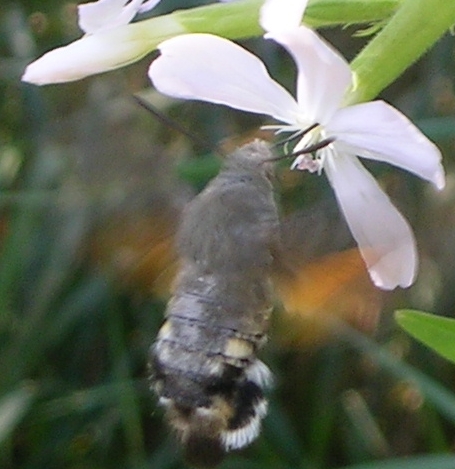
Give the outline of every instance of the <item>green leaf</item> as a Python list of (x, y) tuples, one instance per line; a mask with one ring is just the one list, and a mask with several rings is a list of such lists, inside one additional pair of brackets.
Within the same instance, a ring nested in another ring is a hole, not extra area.
[(34, 395), (34, 389), (30, 386), (23, 386), (0, 398), (0, 445), (5, 441), (15, 429), (26, 413), (29, 409), (32, 403)]
[(401, 310), (395, 312), (395, 318), (398, 324), (407, 332), (416, 339), (429, 347), (445, 358), (455, 363), (455, 319), (433, 315), (432, 314), (411, 310)]
[(455, 466), (455, 457), (451, 454), (444, 454), (440, 455), (434, 455), (389, 459), (384, 461), (380, 461), (345, 467), (342, 469), (431, 469), (453, 469)]

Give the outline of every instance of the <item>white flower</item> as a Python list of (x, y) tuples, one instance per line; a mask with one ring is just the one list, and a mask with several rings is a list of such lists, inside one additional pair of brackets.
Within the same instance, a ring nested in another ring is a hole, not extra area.
[(145, 40), (138, 24), (131, 26), (127, 26), (137, 13), (141, 13), (149, 10), (156, 6), (160, 0), (100, 0), (96, 2), (78, 5), (79, 25), (86, 35), (66, 46), (58, 48), (47, 53), (35, 61), (28, 65), (22, 77), (22, 81), (40, 85), (73, 81), (83, 78), (89, 75), (112, 70), (129, 64), (140, 59), (150, 52), (150, 44)]
[(78, 5), (79, 25), (82, 31), (88, 34), (99, 33), (103, 31), (127, 24), (139, 13), (148, 11), (155, 7), (161, 0), (97, 0), (99, 1)]
[[(298, 69), (297, 100), (270, 77), (264, 65), (258, 58), (230, 41), (208, 34), (185, 35), (168, 40), (159, 45), (161, 56), (153, 62), (149, 70), (150, 79), (159, 91), (175, 97), (213, 102), (239, 109), (271, 116), (284, 123), (273, 127), (279, 132), (302, 133), (301, 141), (295, 146), (297, 150), (326, 139), (333, 139), (332, 143), (321, 149), (313, 157), (306, 155), (298, 157), (293, 166), (302, 169), (325, 171), (374, 283), (382, 289), (392, 289), (398, 286), (407, 287), (413, 283), (417, 269), (417, 257), (414, 237), (408, 224), (373, 178), (361, 164), (357, 157), (386, 162), (411, 172), (431, 182), (440, 190), (444, 187), (445, 180), (439, 150), (399, 111), (381, 100), (342, 108), (343, 97), (353, 84), (351, 71), (344, 59), (312, 31), (304, 26), (286, 28), (286, 14), (274, 21), (266, 15), (266, 24), (274, 30), (265, 35), (285, 47), (295, 60)], [(277, 1), (269, 1), (271, 11), (277, 6)]]

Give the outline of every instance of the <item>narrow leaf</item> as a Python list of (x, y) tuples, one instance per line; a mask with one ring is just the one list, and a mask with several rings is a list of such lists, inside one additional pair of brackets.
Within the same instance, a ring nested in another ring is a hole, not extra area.
[(411, 310), (401, 310), (395, 312), (395, 317), (398, 324), (407, 332), (416, 339), (432, 349), (445, 358), (455, 363), (455, 319), (433, 315), (432, 314)]
[(455, 466), (455, 456), (451, 454), (443, 454), (441, 455), (429, 455), (413, 457), (391, 459), (384, 461), (379, 461), (344, 467), (343, 469), (431, 469), (453, 469)]
[(0, 398), (0, 444), (2, 444), (12, 433), (28, 410), (32, 402), (34, 393), (31, 387), (24, 386), (15, 390)]

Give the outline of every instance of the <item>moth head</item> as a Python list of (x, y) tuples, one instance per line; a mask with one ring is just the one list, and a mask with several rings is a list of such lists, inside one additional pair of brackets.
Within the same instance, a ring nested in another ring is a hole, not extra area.
[(225, 166), (227, 170), (231, 169), (237, 171), (241, 171), (256, 172), (270, 178), (274, 172), (274, 163), (273, 165), (274, 155), (272, 152), (271, 147), (266, 141), (257, 139), (238, 149), (226, 157)]

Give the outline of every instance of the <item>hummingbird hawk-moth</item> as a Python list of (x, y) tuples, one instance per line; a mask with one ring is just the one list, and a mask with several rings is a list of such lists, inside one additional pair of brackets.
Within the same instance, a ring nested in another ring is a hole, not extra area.
[[(365, 329), (373, 328), (379, 311), (376, 295), (357, 250), (349, 250), (336, 255), (323, 256), (326, 242), (342, 245), (349, 234), (337, 215), (327, 211), (300, 214), (280, 222), (272, 181), (274, 171), (272, 151), (266, 142), (257, 140), (242, 147), (227, 157), (221, 170), (202, 192), (191, 201), (183, 212), (175, 243), (180, 260), (180, 265), (165, 315), (165, 320), (150, 351), (153, 387), (165, 412), (167, 419), (183, 446), (186, 459), (190, 464), (200, 467), (213, 467), (222, 460), (226, 452), (248, 446), (258, 435), (268, 405), (263, 393), (271, 381), (271, 374), (267, 366), (257, 358), (257, 352), (265, 344), (274, 295), (272, 277), (282, 296), (283, 305), (293, 313), (297, 310), (304, 316), (317, 314), (328, 319), (320, 300), (310, 302), (301, 290), (315, 290), (312, 279), (317, 279), (317, 291), (323, 293), (324, 303), (332, 301), (334, 315), (361, 325)], [(364, 283), (361, 294), (346, 302), (344, 288), (352, 289), (352, 282), (358, 284), (359, 276)], [(303, 268), (295, 258), (309, 259), (309, 251), (320, 256), (316, 263), (307, 262), (309, 268)], [(365, 308), (372, 312), (367, 316)]]
[[(125, 222), (118, 217), (100, 233), (94, 247), (98, 260), (108, 265), (115, 265), (124, 283), (131, 283), (160, 295), (165, 294), (170, 280), (177, 270), (163, 324), (150, 351), (151, 382), (170, 424), (183, 446), (186, 458), (192, 465), (210, 467), (221, 461), (226, 452), (248, 446), (258, 435), (268, 406), (263, 392), (271, 382), (271, 372), (256, 356), (266, 341), (268, 325), (273, 303), (278, 297), (287, 313), (276, 325), (284, 330), (282, 344), (295, 346), (328, 335), (318, 320), (333, 315), (358, 324), (358, 318), (372, 317), (365, 329), (374, 322), (378, 308), (368, 304), (363, 290), (351, 301), (352, 284), (356, 292), (359, 279), (372, 287), (357, 250), (349, 250), (333, 256), (329, 253), (346, 248), (351, 241), (349, 232), (333, 202), (298, 211), (280, 220), (273, 187), (275, 157), (267, 143), (257, 140), (240, 148), (227, 157), (220, 172), (201, 193), (188, 203), (183, 211), (172, 204), (161, 205), (163, 196), (144, 213), (141, 207)], [(317, 147), (308, 147), (302, 152), (313, 152)], [(137, 99), (146, 109), (150, 108), (144, 100)]]
[[(278, 191), (282, 181), (285, 193), (300, 178), (286, 170), (278, 170), (277, 178), (273, 178), (273, 156), (266, 142), (256, 142), (242, 148), (226, 159), (225, 167), (204, 192), (182, 209), (190, 191), (182, 190), (182, 182), (168, 177), (171, 170), (168, 158), (146, 145), (136, 145), (136, 138), (112, 139), (112, 132), (102, 132), (105, 145), (93, 146), (100, 138), (98, 131), (88, 143), (90, 157), (82, 160), (79, 174), (88, 185), (98, 186), (101, 180), (116, 187), (115, 200), (122, 194), (121, 205), (115, 205), (108, 197), (92, 239), (91, 254), (103, 267), (113, 268), (120, 288), (160, 296), (167, 295), (175, 270), (175, 250), (179, 251), (180, 267), (161, 332), (151, 351), (154, 387), (166, 411), (167, 417), (186, 450), (188, 460), (195, 465), (215, 465), (227, 451), (246, 446), (257, 437), (267, 406), (262, 393), (270, 381), (270, 372), (257, 358), (257, 353), (266, 340), (271, 301), (278, 299), (278, 313), (274, 318), (273, 336), (280, 346), (299, 348), (327, 340), (330, 336), (319, 328), (320, 321), (335, 316), (370, 331), (379, 310), (371, 282), (357, 250), (345, 248), (352, 246), (352, 240), (333, 199), (316, 202), (280, 217), (273, 196), (272, 178)], [(152, 171), (160, 171), (151, 184), (148, 174)], [(177, 220), (181, 220), (179, 233), (176, 238)]]
[(272, 169), (272, 154), (264, 141), (255, 141), (236, 151), (228, 157), (221, 172), (185, 209), (176, 239), (181, 263), (172, 294), (165, 313), (166, 319), (151, 350), (151, 361), (153, 372), (153, 387), (166, 411), (166, 416), (183, 445), (188, 462), (201, 466), (212, 466), (220, 462), (225, 452), (245, 446), (257, 437), (262, 419), (266, 415), (267, 403), (262, 392), (271, 380), (270, 370), (256, 356), (257, 351), (265, 342), (272, 305), (271, 272), (275, 252), (279, 244), (279, 218), (271, 181)]

